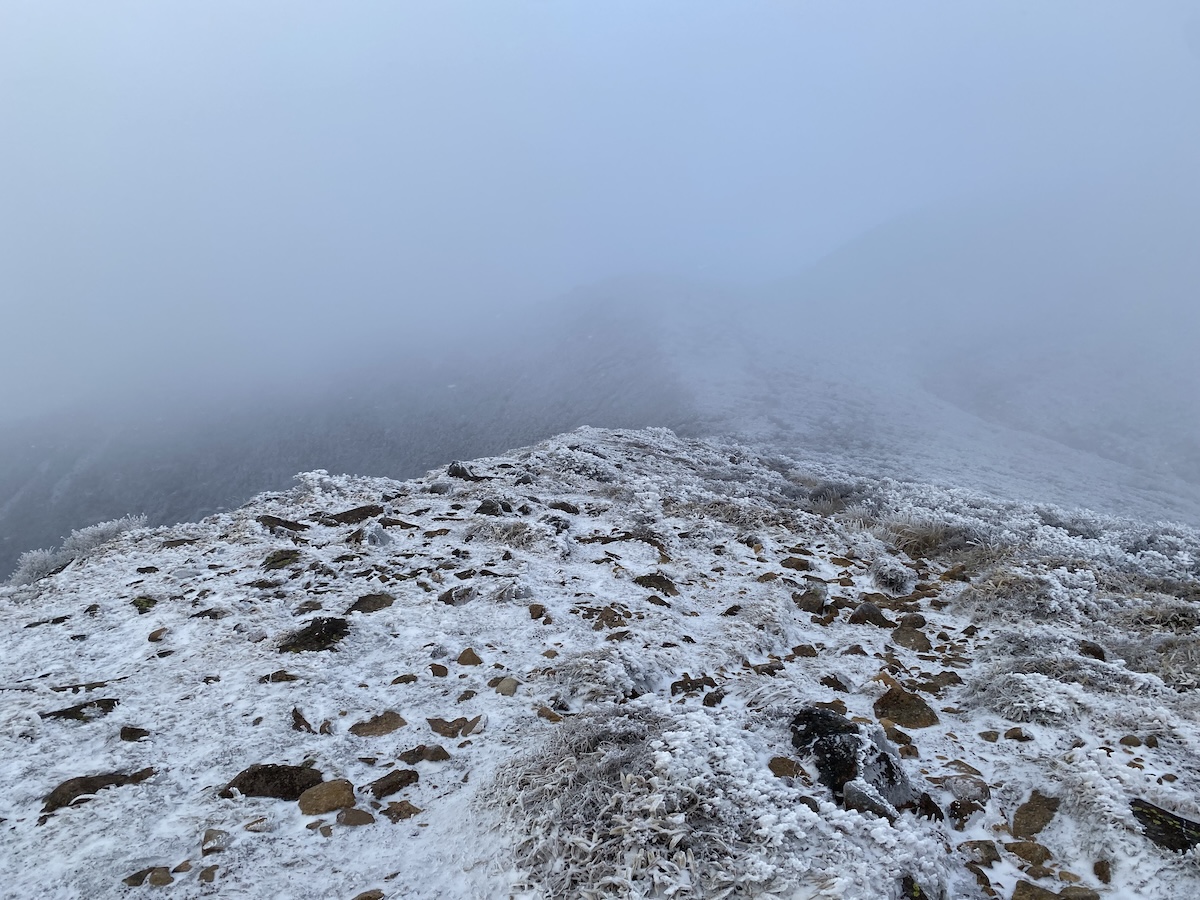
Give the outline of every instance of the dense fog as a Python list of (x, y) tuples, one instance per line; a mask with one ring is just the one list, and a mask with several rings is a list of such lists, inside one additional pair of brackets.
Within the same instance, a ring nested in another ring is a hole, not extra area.
[(579, 425), (671, 427), (684, 434), (738, 433), (794, 454), (820, 454), (853, 470), (954, 483), (1029, 499), (1200, 523), (1200, 17), (1190, 2), (1064, 3), (366, 3), (4, 4), (0, 16), (0, 514), (0, 579), (24, 550), (56, 544), (69, 530), (132, 512), (162, 523), (206, 516), (314, 468), (406, 477), (456, 459), (503, 451)]

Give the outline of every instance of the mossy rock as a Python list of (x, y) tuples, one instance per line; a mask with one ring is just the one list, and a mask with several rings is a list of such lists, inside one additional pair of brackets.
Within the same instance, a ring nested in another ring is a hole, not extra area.
[(134, 598), (131, 602), (139, 614), (146, 614), (157, 604), (157, 600), (148, 596), (140, 596)]
[(347, 619), (319, 617), (312, 620), (302, 628), (288, 636), (280, 645), (279, 652), (311, 652), (327, 650), (332, 648), (345, 637), (349, 630)]
[(298, 562), (300, 555), (299, 550), (293, 549), (281, 549), (275, 551), (268, 555), (262, 564), (263, 570), (274, 570), (285, 568)]

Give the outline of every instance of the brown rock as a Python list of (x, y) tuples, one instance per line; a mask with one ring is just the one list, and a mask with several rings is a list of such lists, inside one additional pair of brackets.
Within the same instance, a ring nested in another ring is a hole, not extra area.
[(436, 718), (428, 718), (427, 721), (433, 731), (445, 737), (452, 738), (464, 737), (476, 731), (482, 731), (483, 715), (470, 719), (459, 717), (452, 721)]
[(850, 624), (871, 624), (879, 627), (896, 628), (896, 623), (888, 619), (876, 604), (866, 600), (854, 610), (848, 620)]
[(931, 642), (924, 633), (916, 629), (901, 627), (892, 632), (891, 638), (894, 643), (911, 650), (918, 652), (929, 652), (932, 648)]
[(1119, 739), (1120, 744), (1127, 747), (1138, 747), (1143, 745), (1141, 739), (1134, 735), (1126, 735)]
[(356, 612), (367, 614), (382, 610), (393, 605), (395, 598), (391, 595), (384, 592), (362, 596), (346, 610), (346, 615)]
[(792, 593), (792, 599), (798, 609), (804, 612), (815, 615), (822, 613), (825, 608), (827, 596), (824, 591), (817, 589), (811, 589), (801, 593)]
[(531, 619), (537, 620), (542, 618), (546, 613), (546, 608), (543, 604), (535, 603), (528, 606)]
[(152, 886), (166, 886), (172, 884), (174, 880), (169, 868), (165, 866), (151, 868), (148, 877), (148, 883)]
[(810, 571), (813, 565), (806, 559), (795, 557), (787, 557), (779, 564), (784, 568), (796, 571)]
[(349, 730), (352, 734), (362, 737), (371, 737), (387, 735), (406, 725), (406, 721), (396, 711), (388, 710), (365, 721), (351, 726)]
[(354, 900), (382, 900), (385, 896), (384, 891), (377, 889), (372, 889), (362, 892), (351, 899)]
[(1052, 857), (1051, 851), (1042, 844), (1032, 841), (1019, 841), (1005, 843), (1005, 849), (1029, 863), (1033, 865), (1042, 865)]
[(939, 717), (920, 696), (908, 692), (898, 686), (894, 686), (874, 703), (874, 710), (878, 719), (886, 718), (905, 728), (925, 728), (939, 723)]
[(186, 873), (191, 871), (192, 867), (190, 860), (185, 860), (170, 871), (174, 874)]
[(467, 648), (458, 656), (457, 661), (459, 665), (468, 666), (474, 666), (481, 665), (483, 661), (472, 648)]
[(1016, 838), (1031, 838), (1041, 832), (1052, 819), (1061, 802), (1056, 798), (1041, 794), (1038, 790), (1033, 790), (1030, 799), (1020, 806), (1014, 815), (1012, 833)]
[(401, 753), (399, 757), (401, 761), (410, 766), (422, 761), (437, 762), (449, 760), (451, 755), (440, 745), (427, 745), (423, 744)]
[(368, 786), (369, 791), (376, 799), (381, 800), (419, 781), (419, 773), (411, 769), (397, 769), (388, 773)]
[(990, 730), (986, 730), (978, 734), (979, 737), (986, 742), (991, 743), (996, 743), (999, 739), (1000, 735), (998, 731)]
[(316, 733), (310, 724), (297, 707), (294, 707), (292, 711), (292, 729), (296, 731), (305, 732), (312, 734)]
[(408, 801), (403, 800), (390, 803), (381, 813), (387, 818), (394, 823), (411, 818), (423, 811)]
[(355, 827), (369, 825), (375, 822), (375, 817), (368, 812), (354, 808), (344, 808), (339, 811), (336, 820), (337, 824), (350, 827)]
[(1034, 739), (1020, 727), (1014, 727), (1007, 730), (1004, 734), (1004, 739), (1014, 740), (1020, 742), (1028, 742)]
[(220, 867), (217, 865), (211, 865), (202, 869), (199, 874), (199, 882), (209, 884), (214, 882), (217, 870)]
[(1096, 877), (1102, 884), (1111, 884), (1112, 870), (1111, 862), (1104, 859), (1096, 861), (1093, 865), (1093, 872)]
[(495, 687), (496, 692), (504, 696), (514, 696), (520, 684), (516, 678), (509, 676), (502, 679)]
[(302, 793), (298, 799), (300, 810), (304, 815), (322, 815), (341, 809), (354, 806), (355, 802), (354, 789), (352, 783), (345, 779), (336, 779), (313, 786)]
[(150, 735), (150, 732), (144, 729), (132, 726), (123, 726), (120, 731), (120, 740), (128, 742), (136, 742)]
[(1012, 895), (1012, 900), (1057, 900), (1058, 895), (1051, 891), (1036, 885), (1030, 882), (1021, 880), (1017, 884)]
[(448, 676), (449, 671), (447, 667), (441, 664), (433, 663), (428, 667), (432, 675), (436, 677), (444, 677)]
[(295, 766), (269, 764), (263, 765), (257, 764), (249, 767), (237, 775), (219, 795), (225, 798), (231, 798), (235, 789), (246, 797), (269, 797), (292, 801), (298, 800), (305, 791), (322, 782), (323, 774), (314, 768)]
[(80, 798), (97, 793), (106, 788), (123, 786), (142, 782), (154, 775), (156, 770), (149, 767), (131, 774), (116, 772), (99, 775), (78, 777), (66, 780), (59, 785), (45, 797), (42, 813), (50, 813), (65, 806), (74, 805)]
[(409, 684), (414, 683), (418, 680), (416, 674), (404, 674), (393, 679), (391, 685)]
[(800, 658), (815, 658), (818, 654), (816, 648), (811, 645), (804, 644), (792, 647), (792, 652), (795, 657)]
[(777, 777), (803, 778), (807, 777), (805, 771), (798, 761), (790, 758), (777, 756), (771, 759), (768, 764), (769, 770)]
[(149, 634), (147, 640), (154, 643), (161, 642), (169, 630), (167, 627), (161, 627), (156, 629)]
[(562, 716), (545, 706), (543, 706), (538, 709), (537, 713), (538, 717), (546, 720), (552, 723), (558, 723), (562, 721)]
[(1101, 900), (1101, 896), (1096, 890), (1079, 885), (1071, 885), (1061, 890), (1057, 896), (1062, 900)]

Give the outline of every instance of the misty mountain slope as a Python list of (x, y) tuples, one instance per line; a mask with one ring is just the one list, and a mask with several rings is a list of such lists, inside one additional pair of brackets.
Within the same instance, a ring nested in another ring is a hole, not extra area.
[(0, 812), (6, 854), (42, 864), (9, 867), (6, 888), (19, 895), (133, 896), (163, 884), (171, 896), (404, 897), (892, 897), (1027, 897), (1033, 884), (1064, 897), (1187, 896), (1200, 887), (1191, 859), (1158, 845), (1200, 834), (1165, 817), (1167, 810), (1193, 818), (1200, 767), (1194, 603), (1200, 595), (1200, 532), (989, 499), (977, 493), (882, 480), (854, 482), (823, 462), (790, 458), (767, 446), (679, 439), (667, 431), (581, 431), (407, 482), (309, 472), (296, 487), (191, 525), (130, 531), (33, 585), (0, 589), (3, 779)]
[(465, 323), (453, 341), (445, 333), (431, 336), (438, 352), (371, 352), (356, 370), (300, 375), (292, 389), (239, 396), (198, 397), (185, 391), (151, 394), (126, 405), (98, 403), (90, 410), (5, 426), (0, 432), (0, 571), (7, 577), (22, 552), (56, 545), (72, 530), (128, 514), (145, 514), (153, 525), (195, 520), (242, 503), (263, 490), (288, 486), (295, 472), (315, 468), (407, 478), (454, 459), (500, 452), (585, 424), (612, 427), (679, 426), (691, 419), (688, 390), (663, 363), (651, 333), (642, 333), (616, 311), (564, 305), (502, 320)]

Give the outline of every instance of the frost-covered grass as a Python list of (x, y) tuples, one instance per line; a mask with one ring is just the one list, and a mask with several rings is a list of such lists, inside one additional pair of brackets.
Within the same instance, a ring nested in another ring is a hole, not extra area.
[(72, 531), (59, 548), (51, 550), (39, 549), (25, 552), (19, 557), (17, 565), (8, 582), (13, 585), (24, 585), (33, 583), (62, 568), (76, 559), (83, 557), (127, 531), (144, 527), (146, 523), (146, 515), (130, 515)]
[[(1062, 872), (1111, 897), (1200, 895), (1195, 859), (1170, 855), (1146, 841), (1128, 811), (1133, 796), (1188, 814), (1200, 785), (1200, 753), (1196, 585), (1200, 535), (1190, 529), (997, 500), (976, 492), (861, 476), (729, 441), (685, 441), (663, 431), (581, 431), (467, 466), (479, 483), (436, 473), (406, 483), (308, 472), (298, 487), (193, 525), (107, 534), (101, 553), (79, 538), (67, 570), (0, 591), (0, 802), (1, 857), (41, 861), (6, 872), (5, 890), (21, 896), (125, 896), (121, 879), (148, 867), (175, 868), (172, 896), (350, 897), (366, 890), (433, 898), (899, 898), (905, 876), (937, 900), (981, 899), (963, 842), (996, 841), (1002, 859), (985, 873), (1001, 898), (1028, 874), (1005, 847), (1015, 810), (1034, 789), (1063, 798), (1062, 809), (1039, 838), (1052, 852), (1050, 888)], [(907, 777), (945, 811), (956, 797), (945, 779), (976, 771), (991, 793), (960, 825), (903, 812), (894, 822), (840, 806), (792, 741), (790, 718), (811, 703), (843, 704), (848, 718), (877, 723), (876, 704), (894, 684), (920, 695), (938, 715), (938, 724), (893, 730)], [(277, 799), (220, 797), (220, 788), (249, 764), (305, 762), (357, 786), (356, 805), (376, 821), (352, 827)], [(155, 768), (146, 781), (108, 789), (37, 824), (46, 794), (69, 777)], [(340, 616), (350, 624), (335, 650), (280, 655), (278, 642), (312, 618)], [(892, 618), (919, 611), (931, 650), (912, 649), (888, 628), (847, 621), (866, 595)], [(398, 795), (417, 811), (393, 824), (366, 787), (393, 769), (412, 767), (421, 777)], [(108, 713), (58, 720), (41, 714), (105, 697), (119, 702)], [(361, 735), (350, 728), (390, 710), (408, 723), (388, 735)], [(201, 857), (198, 841), (209, 827), (231, 835), (228, 850)], [(447, 739), (427, 720), (479, 719), (475, 731)], [(449, 758), (400, 763), (401, 752), (438, 743)], [(363, 523), (336, 525), (330, 516), (369, 505), (381, 508)], [(368, 614), (346, 610), (364, 595), (393, 600)], [(308, 525), (299, 533), (258, 523), (265, 514)], [(477, 513), (484, 500), (501, 497), (513, 508), (500, 516)], [(1113, 884), (1099, 884), (1091, 867), (1100, 858), (1113, 863)], [(126, 724), (150, 732), (139, 742), (120, 739)], [(1019, 726), (1027, 739), (983, 739)], [(196, 873), (217, 864), (212, 887)], [(284, 668), (295, 680), (263, 679)]]

